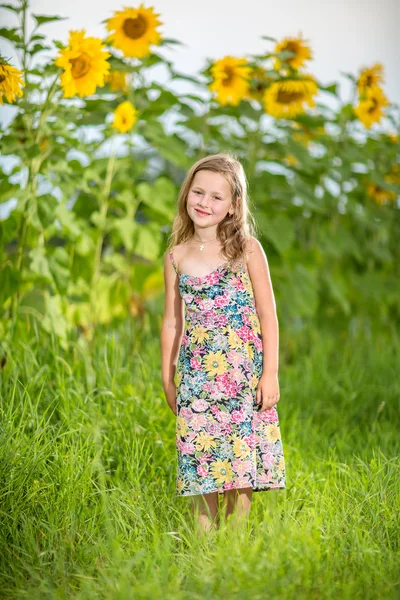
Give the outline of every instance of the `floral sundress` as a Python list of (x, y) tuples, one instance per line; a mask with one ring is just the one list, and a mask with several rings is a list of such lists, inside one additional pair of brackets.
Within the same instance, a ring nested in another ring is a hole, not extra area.
[(178, 357), (175, 379), (177, 390), (176, 442), (177, 454), (176, 492), (180, 497), (250, 487), (256, 492), (286, 487), (285, 462), (276, 405), (260, 414), (256, 400), (256, 390), (263, 367), (263, 349), (260, 324), (256, 309), (251, 279), (243, 262), (222, 264), (206, 276), (192, 276), (179, 272), (172, 251), (168, 252), (178, 278), (179, 293), (185, 304), (185, 326)]

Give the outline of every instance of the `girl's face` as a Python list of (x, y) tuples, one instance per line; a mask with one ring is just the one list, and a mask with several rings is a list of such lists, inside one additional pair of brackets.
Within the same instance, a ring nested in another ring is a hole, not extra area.
[(201, 170), (196, 173), (188, 192), (187, 203), (187, 210), (190, 217), (196, 225), (208, 227), (219, 223), (226, 215), (231, 206), (232, 200), (230, 186), (227, 180), (222, 174), (207, 170)]

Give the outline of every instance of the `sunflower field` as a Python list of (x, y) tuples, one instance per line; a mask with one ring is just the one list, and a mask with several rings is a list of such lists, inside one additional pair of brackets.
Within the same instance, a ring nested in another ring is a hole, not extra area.
[[(303, 323), (312, 318), (348, 322), (352, 315), (387, 324), (399, 314), (399, 126), (399, 108), (390, 104), (382, 88), (383, 66), (378, 63), (346, 76), (353, 84), (352, 102), (341, 101), (337, 82), (324, 87), (306, 67), (313, 54), (309, 43), (301, 37), (264, 41), (272, 47), (259, 56), (211, 58), (196, 77), (177, 72), (162, 50), (180, 45), (177, 40), (164, 38), (159, 30), (162, 23), (152, 7), (125, 8), (104, 21), (104, 39), (92, 37), (84, 30), (70, 32), (68, 40), (49, 42), (43, 32), (47, 24), (61, 17), (32, 15), (36, 25), (27, 36), (28, 3), (22, 0), (19, 6), (4, 4), (2, 8), (12, 12), (16, 27), (0, 29), (0, 35), (14, 47), (15, 63), (0, 58), (0, 102), (14, 105), (13, 118), (1, 132), (1, 175), (0, 198), (4, 217), (0, 222), (1, 250), (1, 337), (19, 325), (30, 328), (33, 322), (64, 340), (76, 328), (90, 339), (97, 323), (111, 324), (132, 316), (146, 327), (160, 312), (163, 284), (161, 260), (174, 214), (177, 191), (186, 169), (202, 155), (230, 150), (243, 161), (250, 186), (250, 199), (269, 260), (280, 312), (287, 323)], [(190, 93), (178, 93), (150, 79), (155, 65), (165, 68), (172, 83), (182, 82), (193, 87)], [(384, 118), (389, 128), (378, 127)]]
[[(339, 82), (323, 84), (311, 73), (312, 47), (301, 35), (278, 40), (264, 35), (265, 52), (261, 55), (208, 57), (200, 74), (179, 73), (168, 56), (179, 49), (180, 41), (163, 37), (161, 17), (152, 6), (125, 7), (104, 20), (104, 35), (99, 39), (86, 30), (70, 31), (66, 40), (48, 40), (46, 26), (62, 17), (33, 14), (26, 0), (1, 6), (13, 24), (0, 30), (12, 56), (0, 56), (0, 99), (2, 114), (0, 145), (0, 597), (38, 599), (71, 598), (207, 600), (227, 599), (393, 599), (399, 597), (400, 499), (399, 455), (400, 249), (400, 110), (385, 96), (383, 64), (361, 65), (358, 74), (343, 73), (351, 98), (343, 100)], [(242, 160), (249, 183), (250, 204), (269, 263), (280, 325), (280, 415), (287, 470), (287, 489), (258, 495), (245, 528), (225, 524), (211, 537), (197, 538), (188, 499), (175, 497), (175, 420), (165, 401), (161, 380), (159, 336), (164, 297), (163, 258), (175, 214), (177, 194), (187, 168), (206, 154), (228, 151)], [(166, 74), (168, 82), (157, 81), (156, 71)]]

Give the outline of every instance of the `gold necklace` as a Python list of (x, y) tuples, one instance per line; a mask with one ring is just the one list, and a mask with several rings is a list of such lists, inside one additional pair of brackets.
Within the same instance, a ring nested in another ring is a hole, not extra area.
[[(201, 252), (204, 248), (204, 244), (210, 242), (214, 241), (218, 238), (213, 239), (215, 240), (210, 240), (203, 242), (202, 243), (200, 246), (200, 250)], [(196, 239), (197, 238), (192, 238), (194, 239), (197, 241), (201, 241), (202, 240), (196, 240)]]

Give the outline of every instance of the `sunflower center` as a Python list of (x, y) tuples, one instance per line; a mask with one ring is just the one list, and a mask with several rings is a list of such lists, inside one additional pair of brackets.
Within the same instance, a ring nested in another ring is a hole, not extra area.
[(297, 91), (279, 90), (278, 94), (277, 95), (277, 102), (281, 103), (282, 104), (289, 104), (297, 102), (304, 99), (304, 93), (301, 91)]
[(146, 31), (147, 27), (146, 20), (140, 15), (135, 18), (127, 18), (124, 22), (123, 26), (123, 30), (126, 36), (132, 39), (138, 39), (143, 36)]
[(232, 68), (230, 67), (226, 67), (224, 72), (225, 74), (224, 79), (222, 83), (225, 86), (230, 86), (232, 83), (234, 76), (234, 72)]
[(288, 51), (292, 52), (296, 55), (298, 52), (298, 47), (296, 43), (294, 42), (288, 42), (285, 47), (284, 49)]
[(71, 71), (72, 76), (74, 79), (78, 79), (84, 76), (89, 72), (91, 64), (90, 57), (87, 53), (82, 53), (76, 58), (69, 60), (72, 66)]
[(375, 98), (372, 98), (371, 101), (371, 105), (368, 109), (368, 113), (371, 114), (377, 109), (378, 105), (378, 104)]

